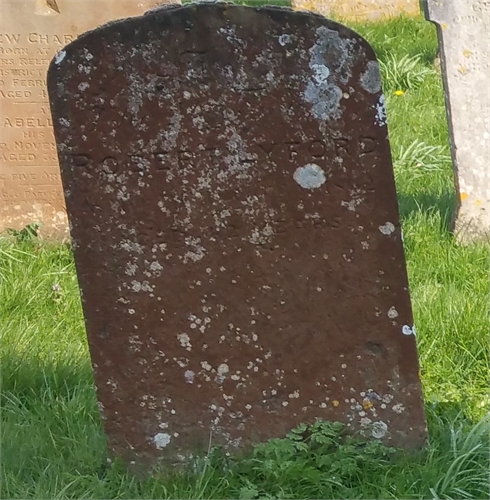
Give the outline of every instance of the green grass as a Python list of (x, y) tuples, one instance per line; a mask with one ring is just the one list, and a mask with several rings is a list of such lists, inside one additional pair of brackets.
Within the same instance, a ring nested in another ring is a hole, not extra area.
[(489, 390), (488, 245), (457, 246), (447, 228), (455, 202), (441, 80), (430, 64), (437, 47), (434, 28), (423, 21), (402, 18), (379, 25), (355, 25), (356, 29), (374, 45), (382, 64), (392, 146), (416, 324), (430, 435), (430, 446), (416, 454), (408, 455), (373, 444), (365, 446), (345, 436), (339, 426), (318, 423), (304, 439), (303, 428), (283, 439), (259, 445), (251, 455), (239, 459), (227, 458), (216, 452), (200, 464), (198, 470), (177, 476), (139, 481), (127, 474), (121, 464), (107, 462), (95, 395), (73, 260), (69, 247), (7, 237), (0, 239), (0, 276), (2, 387), (2, 498), (456, 498), (489, 498)]

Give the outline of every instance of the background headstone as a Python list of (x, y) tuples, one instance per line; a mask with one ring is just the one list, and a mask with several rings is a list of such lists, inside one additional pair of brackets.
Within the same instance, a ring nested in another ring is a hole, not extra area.
[(196, 4), (157, 10), (141, 18), (116, 23), (83, 36), (57, 54), (49, 69), (48, 87), (95, 376), (111, 449), (131, 461), (180, 460), (214, 445), (243, 450), (255, 442), (282, 435), (300, 423), (319, 418), (344, 421), (352, 429), (388, 443), (410, 447), (420, 446), (426, 434), (415, 340), (378, 62), (370, 46), (354, 32), (321, 16), (276, 8), (255, 9), (224, 4)]
[(469, 242), (481, 239), (490, 240), (490, 1), (473, 1), (425, 0), (423, 4), (426, 18), (437, 25), (439, 38), (441, 63), (451, 141), (451, 147), (457, 190), (459, 194), (459, 206), (454, 218), (454, 228), (459, 241)]
[(305, 10), (319, 13), (327, 17), (332, 16), (342, 19), (357, 20), (355, 21), (370, 20), (375, 21), (398, 16), (403, 14), (414, 16), (420, 14), (419, 4), (419, 0), (291, 0), (291, 7), (296, 10)]
[(63, 236), (68, 234), (68, 228), (46, 89), (46, 74), (49, 63), (53, 55), (82, 32), (114, 19), (142, 14), (145, 10), (167, 2), (159, 0), (0, 0), (0, 233), (7, 228), (18, 229), (33, 223), (42, 223), (41, 234)]

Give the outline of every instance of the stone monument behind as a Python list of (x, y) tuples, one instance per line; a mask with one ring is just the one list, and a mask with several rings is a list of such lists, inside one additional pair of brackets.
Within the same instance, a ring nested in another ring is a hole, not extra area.
[(369, 20), (374, 21), (378, 21), (404, 14), (414, 16), (420, 14), (419, 4), (419, 0), (291, 0), (291, 6), (296, 10), (305, 10), (319, 13), (327, 17), (334, 16), (341, 19), (346, 19), (360, 21)]
[(137, 15), (166, 1), (152, 0), (1, 0), (0, 5), (0, 218), (0, 233), (7, 228), (18, 229), (33, 223), (42, 223), (41, 235), (62, 237), (68, 235), (68, 227), (46, 89), (46, 72), (50, 61), (55, 53), (81, 33), (113, 19)]
[(350, 430), (393, 445), (417, 447), (425, 441), (426, 431), (413, 323), (379, 69), (372, 48), (356, 33), (319, 15), (282, 9), (204, 3), (156, 9), (145, 16), (114, 23), (84, 35), (57, 53), (49, 69), (48, 88), (98, 395), (112, 452), (135, 464), (177, 463), (218, 444), (229, 451), (246, 450), (254, 443), (283, 435), (298, 424), (319, 419), (344, 421)]
[(440, 55), (451, 143), (451, 147), (456, 184), (459, 200), (457, 211), (454, 216), (454, 228), (457, 238), (464, 243), (480, 240), (490, 241), (490, 1), (480, 0), (457, 1), (439, 0), (424, 0), (423, 5), (426, 18), (437, 25), (440, 48)]

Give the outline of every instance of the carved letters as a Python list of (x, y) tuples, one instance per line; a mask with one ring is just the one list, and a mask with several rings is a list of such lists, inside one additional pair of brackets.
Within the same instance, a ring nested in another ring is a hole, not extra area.
[[(123, 156), (112, 153), (97, 157), (91, 154), (83, 153), (65, 153), (74, 167), (78, 167), (91, 169), (100, 167), (108, 173), (117, 173), (128, 170), (132, 172), (164, 172), (174, 168), (186, 168), (197, 162), (205, 161), (218, 164), (219, 149), (216, 147), (202, 146), (193, 150), (181, 150), (167, 151), (160, 149), (148, 153), (144, 152), (124, 155)], [(328, 161), (345, 155), (358, 158), (375, 153), (376, 147), (376, 139), (362, 135), (357, 141), (342, 138), (327, 140), (321, 140), (317, 139), (303, 143), (299, 141), (285, 141), (281, 143), (257, 143), (252, 147), (248, 158), (239, 158), (240, 162), (258, 164), (286, 158), (292, 162), (300, 159), (305, 162), (323, 160)]]
[(28, 224), (35, 222), (42, 223), (41, 236), (63, 236), (67, 235), (67, 224), (57, 156), (55, 147), (46, 88), (46, 71), (53, 55), (75, 39), (79, 34), (104, 22), (133, 15), (138, 15), (155, 6), (158, 0), (104, 0), (90, 1), (90, 7), (78, 0), (63, 0), (60, 9), (54, 0), (48, 2), (8, 0), (0, 0), (0, 200), (0, 231), (9, 228), (19, 229)]

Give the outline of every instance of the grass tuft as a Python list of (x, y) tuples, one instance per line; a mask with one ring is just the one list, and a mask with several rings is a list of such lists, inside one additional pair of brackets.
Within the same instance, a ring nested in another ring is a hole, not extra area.
[(418, 89), (428, 76), (435, 74), (434, 70), (422, 64), (420, 55), (411, 56), (405, 55), (399, 58), (393, 53), (391, 53), (379, 62), (385, 92), (389, 92), (414, 90)]

